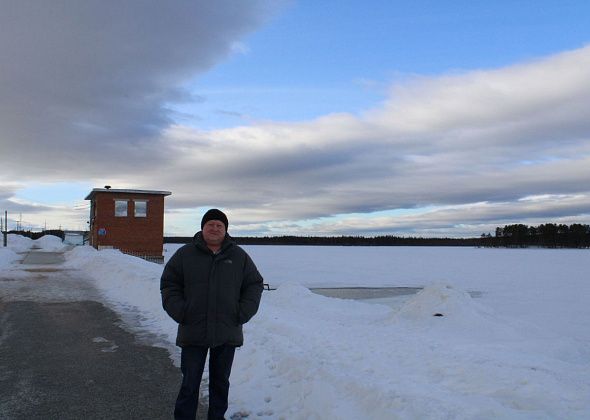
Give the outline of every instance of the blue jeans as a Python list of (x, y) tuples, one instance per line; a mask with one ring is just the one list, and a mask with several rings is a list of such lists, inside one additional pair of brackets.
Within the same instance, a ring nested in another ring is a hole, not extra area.
[(181, 353), (181, 369), (183, 376), (182, 384), (176, 402), (174, 413), (175, 420), (194, 420), (196, 417), (200, 385), (204, 369), (206, 357), (209, 350), (209, 400), (208, 419), (213, 420), (223, 419), (228, 407), (229, 381), (235, 350), (233, 346), (224, 345), (212, 348), (204, 347), (183, 347)]

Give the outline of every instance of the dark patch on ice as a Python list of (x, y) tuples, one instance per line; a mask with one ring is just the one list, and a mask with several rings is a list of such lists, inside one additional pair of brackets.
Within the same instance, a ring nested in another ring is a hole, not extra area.
[(65, 270), (61, 268), (52, 268), (46, 267), (44, 268), (27, 268), (23, 270), (25, 271), (34, 273), (39, 272), (57, 272)]
[[(309, 288), (313, 292), (328, 297), (359, 300), (384, 298), (409, 295), (413, 295), (424, 289), (421, 287), (336, 287), (332, 288)], [(482, 296), (482, 292), (478, 291), (469, 291), (470, 296), (473, 298), (479, 298)]]
[(411, 287), (339, 287), (337, 288), (311, 288), (310, 290), (313, 292), (324, 296), (348, 299), (368, 299), (390, 297), (416, 294), (418, 292), (423, 288)]

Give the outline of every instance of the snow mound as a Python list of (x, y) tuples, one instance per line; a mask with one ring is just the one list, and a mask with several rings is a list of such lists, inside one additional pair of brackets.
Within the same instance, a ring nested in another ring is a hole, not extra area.
[(414, 320), (419, 320), (430, 319), (433, 317), (448, 317), (454, 319), (469, 319), (473, 320), (490, 314), (488, 310), (475, 302), (467, 292), (456, 289), (452, 286), (445, 284), (435, 284), (426, 287), (405, 303), (399, 310), (396, 315), (399, 318)]
[(280, 285), (274, 293), (276, 299), (281, 300), (285, 300), (290, 301), (294, 299), (309, 297), (314, 295), (309, 289), (305, 287), (300, 284), (292, 282), (288, 282)]
[(7, 248), (11, 249), (15, 252), (24, 252), (29, 251), (34, 241), (27, 237), (21, 235), (15, 234), (8, 234), (7, 239)]
[(20, 256), (13, 250), (9, 248), (0, 248), (0, 270), (8, 267), (14, 262), (20, 259)]
[(32, 248), (39, 248), (44, 251), (52, 251), (50, 252), (62, 251), (65, 247), (62, 241), (59, 237), (52, 235), (45, 235), (40, 238), (36, 240), (32, 241)]
[[(127, 287), (135, 281), (140, 283), (145, 282), (152, 282), (159, 279), (163, 267), (157, 264), (147, 262), (139, 258), (125, 254), (117, 250), (102, 250), (98, 251), (90, 246), (78, 246), (65, 254), (66, 258), (66, 267), (83, 269), (98, 281), (99, 285), (108, 283), (116, 289), (123, 287)], [(109, 286), (108, 290), (112, 290)]]
[(93, 259), (98, 256), (98, 252), (95, 248), (85, 245), (87, 246), (78, 246), (69, 251), (64, 254), (66, 259), (65, 265), (71, 268), (83, 268)]

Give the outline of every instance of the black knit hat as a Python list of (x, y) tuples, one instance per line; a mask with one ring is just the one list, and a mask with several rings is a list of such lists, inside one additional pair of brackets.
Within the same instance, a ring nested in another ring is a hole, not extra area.
[(204, 215), (201, 222), (201, 230), (208, 221), (213, 220), (217, 220), (222, 222), (225, 226), (225, 229), (227, 233), (228, 227), (228, 221), (227, 217), (221, 210), (217, 209), (209, 209)]

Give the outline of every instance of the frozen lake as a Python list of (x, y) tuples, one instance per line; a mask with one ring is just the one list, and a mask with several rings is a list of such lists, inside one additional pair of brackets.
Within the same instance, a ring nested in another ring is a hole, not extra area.
[[(566, 274), (570, 277), (581, 278), (589, 275), (590, 250), (564, 249), (513, 249), (457, 247), (351, 247), (329, 246), (258, 246), (242, 246), (251, 255), (265, 279), (272, 287), (288, 282), (295, 282), (312, 288), (333, 287), (420, 287), (435, 282), (449, 282), (468, 290), (479, 291), (481, 282), (515, 286), (526, 284), (530, 278), (550, 278), (563, 282)], [(170, 257), (181, 244), (165, 244), (165, 261)]]
[[(353, 247), (331, 246), (258, 246), (243, 246), (255, 261), (266, 282), (275, 287), (288, 283), (300, 284), (308, 288), (341, 288), (352, 287), (397, 288), (403, 287), (418, 288), (433, 284), (447, 284), (470, 293), (501, 311), (506, 316), (530, 320), (548, 330), (559, 332), (570, 331), (573, 336), (583, 336), (590, 340), (590, 329), (586, 328), (590, 320), (585, 301), (590, 298), (590, 249), (552, 249), (530, 248), (518, 249), (459, 247)], [(393, 307), (404, 301), (402, 297), (384, 297), (382, 301), (370, 299), (370, 303), (383, 303)], [(165, 244), (166, 260), (181, 244)]]

